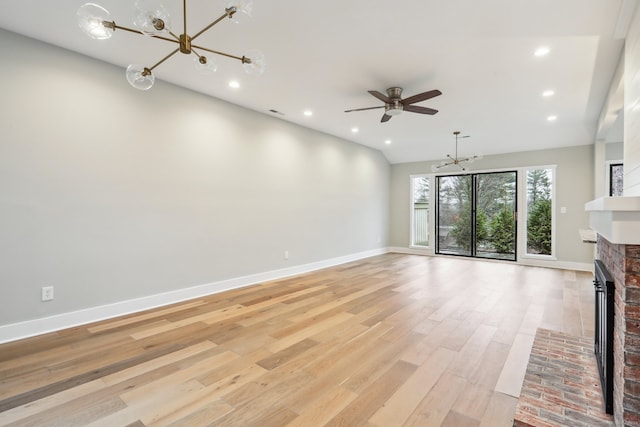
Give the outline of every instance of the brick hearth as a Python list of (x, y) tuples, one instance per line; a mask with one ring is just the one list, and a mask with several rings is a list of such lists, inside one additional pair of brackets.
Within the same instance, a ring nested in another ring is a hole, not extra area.
[(514, 427), (561, 427), (572, 426), (579, 427), (614, 426), (613, 417), (605, 413), (597, 370), (592, 338), (576, 337), (559, 332), (538, 328), (535, 338), (514, 420)]

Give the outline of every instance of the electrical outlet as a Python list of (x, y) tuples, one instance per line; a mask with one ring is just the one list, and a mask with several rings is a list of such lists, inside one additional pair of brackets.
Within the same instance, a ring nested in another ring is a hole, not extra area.
[(288, 260), (289, 258), (289, 251), (285, 250), (284, 252), (284, 256), (283, 254), (285, 260)]
[(49, 301), (54, 299), (54, 287), (52, 286), (41, 287), (41, 300), (44, 301)]

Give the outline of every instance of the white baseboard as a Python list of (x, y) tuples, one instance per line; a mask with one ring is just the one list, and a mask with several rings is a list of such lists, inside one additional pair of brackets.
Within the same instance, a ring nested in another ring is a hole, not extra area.
[(243, 287), (314, 271), (382, 254), (389, 252), (386, 248), (381, 248), (330, 259), (277, 270), (240, 277), (178, 290), (115, 303), (61, 314), (53, 316), (0, 326), (0, 343), (8, 342), (82, 325), (163, 306)]
[[(521, 258), (516, 263), (520, 265), (544, 267), (571, 270), (591, 272), (593, 271), (593, 263), (584, 263), (542, 259), (528, 258)], [(431, 249), (408, 248), (404, 247), (390, 247), (388, 251), (393, 253), (397, 253), (430, 256), (451, 256), (449, 255), (435, 255)], [(512, 261), (503, 261), (497, 260), (466, 257), (466, 259), (476, 259), (485, 261), (506, 262), (512, 263)]]
[(418, 255), (422, 255), (429, 256), (434, 255), (433, 250), (429, 248), (423, 248), (425, 249), (420, 248), (410, 247), (389, 247), (388, 252), (406, 254)]

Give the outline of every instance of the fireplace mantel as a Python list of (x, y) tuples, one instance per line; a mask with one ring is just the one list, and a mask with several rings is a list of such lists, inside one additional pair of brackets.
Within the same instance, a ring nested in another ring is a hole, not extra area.
[(624, 196), (620, 197), (604, 197), (589, 202), (585, 204), (585, 209), (590, 215), (590, 228), (604, 237), (610, 242), (616, 244), (629, 244), (636, 245), (640, 244), (640, 197), (636, 196)]

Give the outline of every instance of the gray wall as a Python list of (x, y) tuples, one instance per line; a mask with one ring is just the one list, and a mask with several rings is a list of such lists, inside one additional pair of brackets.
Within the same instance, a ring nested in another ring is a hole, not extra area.
[(615, 143), (609, 143), (605, 144), (606, 150), (606, 161), (616, 161), (623, 160), (624, 154), (624, 146), (623, 142), (619, 142)]
[[(326, 260), (381, 248), (387, 245), (390, 167), (382, 153), (161, 82), (148, 92), (139, 92), (128, 86), (122, 69), (0, 30), (0, 131), (0, 326), (253, 274)], [(55, 300), (40, 303), (40, 287), (55, 285)]]
[[(556, 174), (556, 220), (557, 234), (556, 249), (558, 262), (591, 264), (593, 260), (593, 246), (582, 242), (578, 232), (578, 228), (589, 228), (589, 219), (583, 204), (593, 199), (593, 144), (552, 150), (545, 150), (488, 156), (470, 166), (472, 170), (488, 170), (532, 166), (557, 165)], [(431, 162), (416, 162), (418, 163), (396, 164), (392, 165), (391, 170), (390, 246), (406, 248), (410, 242), (410, 203), (409, 178), (411, 174), (431, 173)], [(566, 207), (567, 213), (563, 214), (559, 213), (560, 207)]]

